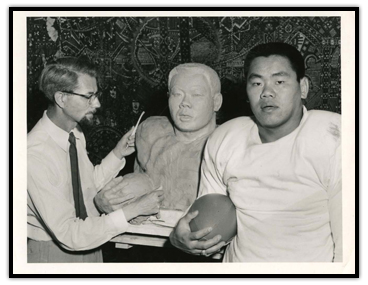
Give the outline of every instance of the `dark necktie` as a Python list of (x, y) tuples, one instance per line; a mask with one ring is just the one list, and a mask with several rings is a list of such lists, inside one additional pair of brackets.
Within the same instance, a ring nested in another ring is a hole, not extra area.
[(78, 158), (76, 144), (76, 139), (72, 131), (69, 136), (69, 140), (70, 144), (69, 151), (71, 167), (71, 171), (73, 191), (74, 202), (76, 211), (76, 216), (82, 219), (83, 221), (87, 216), (87, 214), (83, 198), (83, 196), (80, 179), (78, 163)]

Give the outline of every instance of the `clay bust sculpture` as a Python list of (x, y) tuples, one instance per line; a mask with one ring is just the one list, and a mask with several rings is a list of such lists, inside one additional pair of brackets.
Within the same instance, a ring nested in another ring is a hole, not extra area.
[[(157, 189), (163, 189), (165, 198), (161, 204), (161, 209), (180, 210), (185, 211), (196, 199), (198, 189), (202, 154), (206, 140), (216, 127), (216, 112), (220, 109), (222, 102), (220, 79), (215, 71), (206, 65), (194, 63), (188, 63), (177, 66), (170, 72), (168, 84), (169, 89), (168, 96), (171, 120), (166, 117), (158, 116), (150, 117), (140, 124), (135, 135), (137, 155), (134, 172), (123, 177), (119, 185), (119, 191), (102, 191), (97, 194), (94, 202), (102, 212), (109, 213), (136, 199)], [(129, 222), (133, 224), (139, 224), (150, 216), (140, 216)], [(135, 197), (130, 201), (121, 203), (121, 199), (125, 201), (127, 196)]]
[(168, 96), (171, 121), (166, 117), (154, 116), (147, 119), (139, 126), (136, 135), (137, 156), (134, 171), (140, 173), (146, 173), (152, 180), (156, 188), (161, 186), (164, 191), (164, 199), (160, 208), (181, 210), (185, 211), (194, 201), (197, 196), (200, 166), (203, 148), (208, 137), (216, 127), (216, 112), (220, 109), (222, 102), (220, 79), (215, 71), (206, 65), (194, 63), (188, 63), (177, 66), (170, 72), (168, 82)]

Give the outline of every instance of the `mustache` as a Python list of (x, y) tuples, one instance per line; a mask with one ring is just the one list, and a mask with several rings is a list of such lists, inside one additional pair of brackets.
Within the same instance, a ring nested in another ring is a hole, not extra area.
[(97, 109), (95, 109), (91, 111), (86, 114), (95, 114), (97, 111)]

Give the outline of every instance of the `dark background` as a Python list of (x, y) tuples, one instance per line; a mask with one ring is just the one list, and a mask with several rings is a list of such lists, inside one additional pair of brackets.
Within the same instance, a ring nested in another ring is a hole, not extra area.
[[(113, 148), (118, 140), (137, 120), (142, 110), (146, 111), (144, 119), (151, 115), (168, 115), (167, 100), (167, 79), (169, 71), (178, 64), (188, 62), (199, 62), (209, 65), (217, 71), (221, 79), (224, 102), (218, 117), (218, 125), (237, 116), (252, 114), (246, 100), (243, 76), (243, 61), (248, 51), (257, 44), (274, 41), (288, 42), (298, 48), (305, 58), (306, 74), (310, 81), (310, 91), (305, 104), (308, 109), (320, 109), (341, 113), (340, 17), (334, 17), (108, 17), (43, 17), (27, 19), (28, 56), (27, 61), (28, 76), (27, 81), (27, 127), (29, 131), (41, 117), (43, 110), (47, 108), (46, 100), (38, 89), (38, 78), (45, 65), (60, 57), (85, 55), (98, 65), (100, 72), (99, 87), (103, 92), (102, 107), (96, 115), (93, 127), (84, 130), (87, 138), (88, 148), (92, 162), (96, 164)], [(134, 112), (133, 105), (140, 105)]]
[[(246, 102), (243, 71), (243, 61), (249, 50), (257, 44), (276, 41), (292, 44), (301, 52), (305, 60), (306, 74), (310, 82), (310, 90), (305, 104), (308, 109), (318, 109), (341, 113), (341, 68), (340, 17), (47, 17), (27, 18), (27, 128), (29, 132), (40, 118), (48, 103), (38, 88), (38, 78), (44, 66), (60, 57), (72, 57), (86, 56), (96, 63), (100, 70), (99, 88), (103, 93), (100, 110), (95, 116), (93, 126), (84, 129), (87, 141), (87, 147), (92, 163), (97, 164), (114, 147), (123, 134), (135, 124), (141, 112), (145, 111), (144, 119), (152, 115), (169, 115), (167, 104), (167, 80), (169, 71), (178, 64), (188, 62), (197, 62), (207, 64), (217, 71), (221, 79), (224, 102), (217, 119), (218, 124), (242, 115), (251, 115), (250, 107)], [(132, 154), (121, 174), (132, 172), (134, 159)]]

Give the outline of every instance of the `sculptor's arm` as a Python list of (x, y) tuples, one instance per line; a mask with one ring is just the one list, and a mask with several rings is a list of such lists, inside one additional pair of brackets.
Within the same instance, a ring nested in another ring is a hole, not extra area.
[[(161, 196), (162, 191), (156, 191), (152, 194), (146, 195), (135, 201), (127, 205), (122, 204), (136, 197), (130, 194), (128, 186), (124, 181), (122, 177), (117, 177), (114, 182), (110, 183), (110, 187), (105, 187), (95, 196), (94, 201), (96, 206), (101, 213), (110, 213), (119, 209), (123, 208), (124, 212), (127, 216), (128, 221), (140, 215), (145, 215), (154, 214), (157, 212), (150, 212), (150, 206), (145, 204), (144, 200), (153, 195), (157, 197), (153, 197), (153, 201), (160, 196), (160, 203), (162, 200)], [(121, 139), (113, 151), (108, 155), (113, 155), (115, 158), (128, 155), (133, 152), (135, 147), (137, 150), (137, 155), (142, 152), (144, 148), (147, 144), (142, 137), (142, 130), (146, 128), (146, 120), (139, 125), (135, 136), (130, 137), (132, 129)], [(140, 167), (139, 166), (136, 160), (135, 165), (135, 169)], [(149, 208), (144, 209), (143, 205)], [(116, 151), (119, 154), (115, 154)], [(141, 172), (145, 172), (142, 169)]]
[(114, 179), (103, 188), (95, 197), (94, 202), (98, 210), (102, 213), (111, 213), (120, 209), (122, 209), (125, 215), (127, 222), (134, 218), (141, 215), (149, 215), (158, 213), (160, 204), (163, 199), (163, 191), (158, 189), (139, 197), (131, 203), (124, 203), (136, 197), (131, 192), (129, 188), (129, 184), (124, 182), (124, 178), (120, 176)]
[[(116, 210), (121, 208), (123, 203), (132, 199), (136, 197), (129, 195), (125, 195), (123, 189), (128, 185), (122, 180), (124, 179), (118, 177), (115, 184), (119, 186), (116, 187), (111, 184), (111, 187), (105, 187), (100, 191), (97, 194), (94, 199), (95, 204), (99, 211), (103, 213), (110, 213)], [(138, 127), (135, 135), (135, 139), (136, 157), (134, 167), (134, 172), (139, 172), (143, 173), (144, 171), (138, 162), (138, 157), (148, 159), (149, 154), (148, 151), (148, 141), (143, 136), (143, 131), (147, 129), (147, 121), (150, 121), (150, 118), (141, 123)], [(118, 160), (112, 151), (108, 156), (112, 156), (112, 159)]]
[[(113, 150), (102, 160), (100, 164), (94, 167), (94, 183), (97, 190), (101, 189), (116, 176), (119, 172), (125, 165), (126, 162), (125, 157), (131, 154), (135, 151), (135, 135), (131, 136), (133, 129), (130, 129), (119, 141)], [(85, 141), (84, 146), (85, 148)]]

